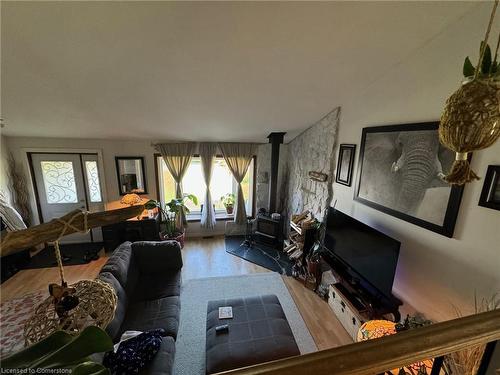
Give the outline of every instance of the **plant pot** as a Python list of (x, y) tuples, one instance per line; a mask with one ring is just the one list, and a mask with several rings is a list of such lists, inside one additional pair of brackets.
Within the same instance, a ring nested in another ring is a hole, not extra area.
[(232, 206), (227, 206), (225, 207), (226, 209), (227, 214), (233, 214), (234, 207), (231, 205)]
[(320, 263), (318, 259), (309, 259), (306, 261), (307, 263), (308, 272), (313, 275), (317, 275), (319, 269)]
[(184, 247), (185, 239), (185, 230), (183, 230), (182, 233), (177, 233), (170, 237), (163, 233), (160, 233), (160, 239), (163, 240), (174, 240), (178, 242), (179, 242), (181, 249)]

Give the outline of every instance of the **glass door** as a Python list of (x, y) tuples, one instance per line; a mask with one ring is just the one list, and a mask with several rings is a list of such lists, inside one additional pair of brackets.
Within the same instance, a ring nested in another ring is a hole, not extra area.
[[(41, 214), (40, 221), (45, 222), (58, 218), (76, 209), (95, 211), (102, 210), (104, 206), (99, 172), (96, 154), (79, 154), (33, 153), (31, 157), (32, 164), (38, 197), (38, 202)], [(76, 233), (62, 238), (60, 243), (76, 243), (96, 241), (102, 240), (101, 231), (95, 229), (90, 233)]]

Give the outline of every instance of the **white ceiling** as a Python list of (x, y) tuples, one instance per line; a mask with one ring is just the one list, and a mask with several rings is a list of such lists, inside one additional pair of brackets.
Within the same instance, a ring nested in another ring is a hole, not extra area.
[[(218, 2), (1, 2), (1, 91), (2, 116), (6, 125), (3, 134), (11, 136), (21, 136), (177, 140), (264, 141), (269, 131), (286, 131), (291, 138), (336, 106), (350, 102), (380, 75), (412, 59), (415, 53), (481, 5), (473, 2), (246, 2), (240, 3)], [(427, 71), (412, 71), (412, 78), (425, 80)], [(436, 63), (459, 67), (463, 61), (436, 61)], [(404, 96), (407, 89), (402, 81), (397, 90)], [(472, 46), (465, 45), (462, 56), (469, 54)], [(477, 26), (482, 33), (484, 23)]]

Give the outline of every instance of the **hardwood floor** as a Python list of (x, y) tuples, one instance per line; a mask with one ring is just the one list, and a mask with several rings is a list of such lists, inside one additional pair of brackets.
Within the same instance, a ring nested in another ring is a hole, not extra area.
[(269, 270), (240, 258), (226, 253), (223, 236), (210, 238), (195, 238), (187, 240), (184, 248), (182, 251), (184, 265), (182, 271), (183, 280), (211, 277), (243, 275), (252, 273), (269, 272)]
[[(0, 299), (3, 301), (22, 296), (30, 292), (42, 290), (48, 290), (49, 283), (59, 283), (60, 280), (58, 268), (49, 268), (22, 270), (6, 281), (0, 287)], [(91, 279), (95, 278), (106, 261), (108, 257), (102, 257), (97, 260), (87, 264), (70, 266), (63, 267), (66, 281), (71, 284), (83, 279)]]
[[(205, 239), (188, 239), (182, 252), (184, 265), (182, 271), (182, 277), (184, 281), (196, 278), (241, 275), (271, 271), (225, 252), (224, 240), (223, 236)], [(293, 278), (284, 276), (283, 279), (291, 294), (319, 350), (326, 349), (352, 343), (352, 340), (336, 318), (326, 302), (322, 300), (313, 292), (307, 289), (299, 282)], [(57, 268), (46, 268), (21, 271), (0, 286), (0, 297), (2, 301), (21, 296), (29, 292), (46, 289), (49, 283), (60, 281)], [(69, 266), (65, 267), (65, 278), (70, 284), (82, 279), (95, 278), (108, 257), (104, 256), (98, 260), (85, 265)]]

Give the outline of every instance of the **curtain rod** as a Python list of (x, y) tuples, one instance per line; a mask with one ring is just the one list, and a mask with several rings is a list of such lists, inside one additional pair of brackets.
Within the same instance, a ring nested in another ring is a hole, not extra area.
[(158, 145), (165, 144), (180, 144), (199, 143), (199, 142), (186, 141), (184, 142), (170, 142), (166, 141), (168, 142), (160, 142), (156, 143), (152, 142), (151, 143), (150, 145), (154, 147)]
[(197, 144), (202, 143), (212, 143), (216, 144), (225, 143), (246, 144), (253, 144), (260, 145), (269, 144), (266, 142), (200, 142), (188, 141), (184, 142), (159, 142), (157, 143), (151, 142), (150, 146), (155, 147), (162, 144), (182, 144), (193, 143)]

